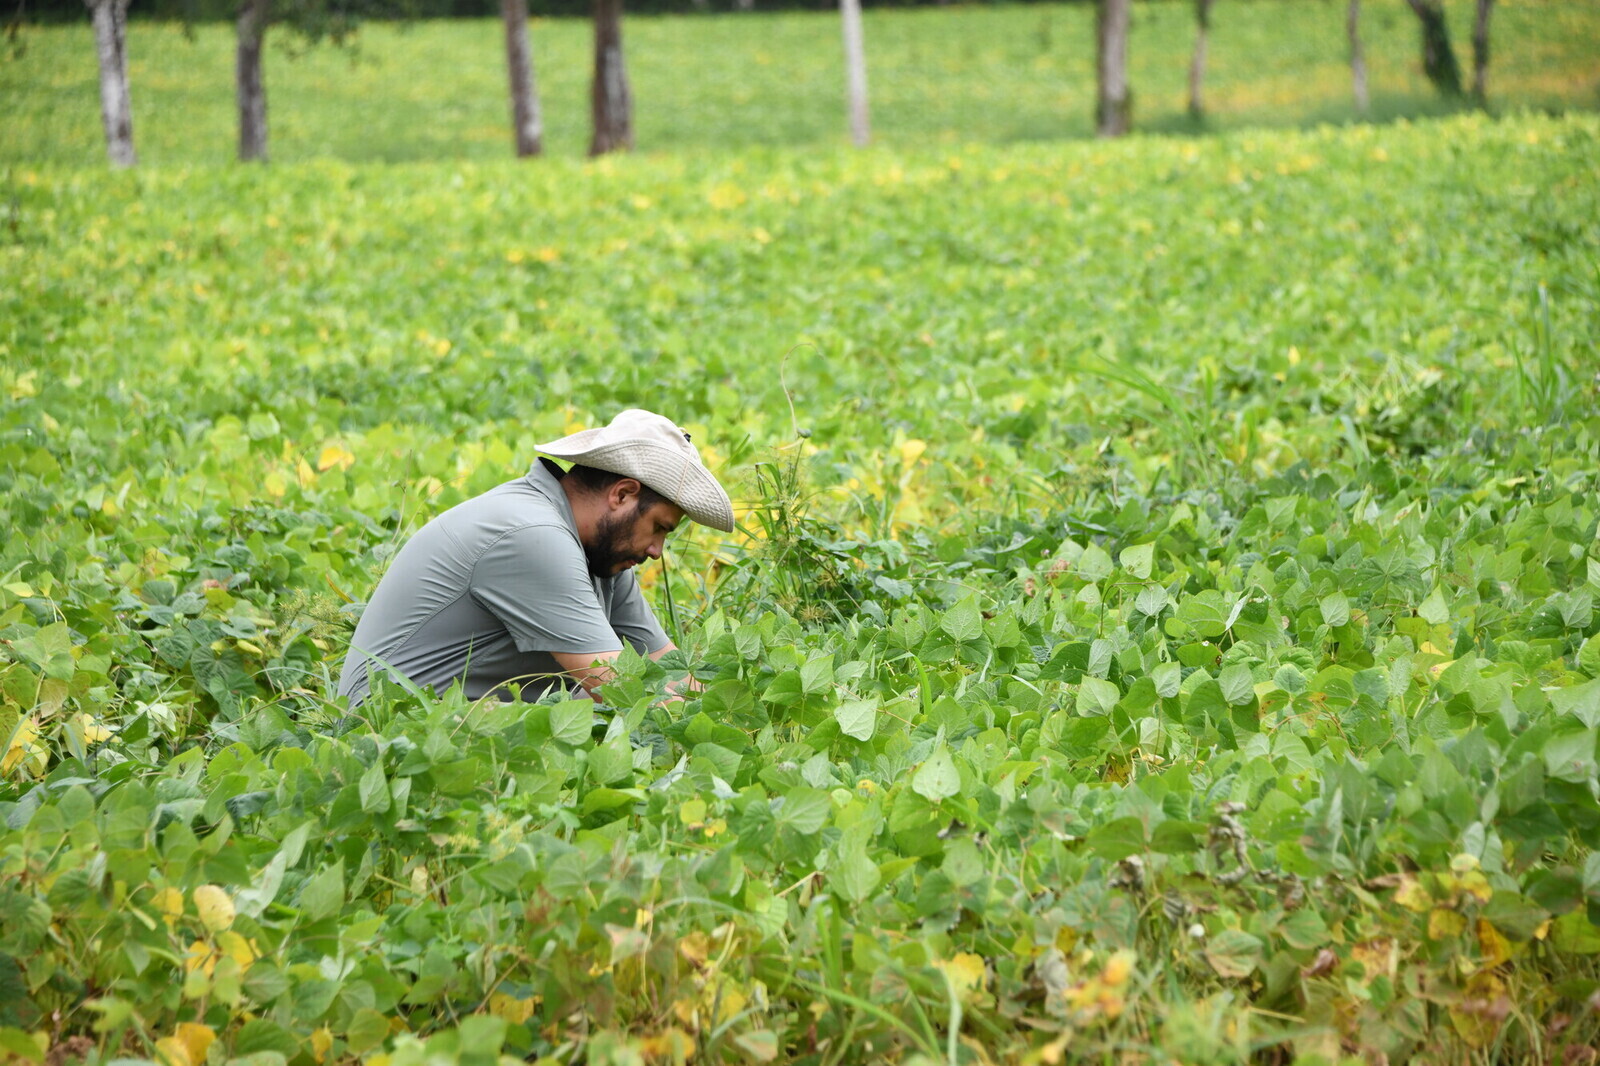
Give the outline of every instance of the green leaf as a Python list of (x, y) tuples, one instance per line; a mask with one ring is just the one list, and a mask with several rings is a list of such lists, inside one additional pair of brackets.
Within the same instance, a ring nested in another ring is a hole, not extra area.
[(857, 740), (866, 741), (871, 739), (875, 731), (878, 703), (873, 700), (851, 700), (843, 703), (834, 710), (834, 715), (842, 733)]
[(1581, 670), (1592, 678), (1600, 678), (1600, 634), (1588, 638), (1581, 647), (1577, 657), (1577, 665)]
[(391, 797), (381, 760), (377, 759), (363, 774), (359, 783), (359, 795), (362, 812), (370, 813), (383, 813), (389, 810), (391, 803)]
[(11, 647), (22, 659), (38, 668), (45, 677), (65, 681), (71, 679), (75, 671), (70, 632), (65, 622), (58, 622), (41, 628), (33, 629), (11, 642)]
[(1350, 602), (1343, 591), (1338, 590), (1322, 598), (1320, 602), (1320, 608), (1322, 619), (1328, 626), (1336, 628), (1348, 624), (1350, 617)]
[(941, 629), (955, 641), (964, 643), (977, 640), (983, 635), (983, 620), (974, 598), (969, 597), (944, 614), (940, 623)]
[(1417, 608), (1417, 612), (1420, 617), (1431, 625), (1443, 625), (1449, 620), (1449, 611), (1441, 588), (1436, 586)]
[(797, 787), (788, 791), (783, 797), (777, 815), (777, 822), (782, 825), (788, 825), (803, 835), (818, 833), (826, 822), (831, 809), (830, 794), (817, 788)]
[(1122, 551), (1119, 558), (1122, 568), (1133, 576), (1142, 580), (1150, 577), (1152, 570), (1154, 554), (1154, 544), (1147, 543), (1130, 547)]
[(1111, 576), (1115, 569), (1110, 554), (1098, 545), (1090, 545), (1085, 550), (1076, 565), (1077, 572), (1085, 580), (1091, 582), (1100, 582)]
[(1243, 978), (1249, 976), (1260, 962), (1264, 946), (1259, 938), (1240, 930), (1229, 929), (1219, 933), (1207, 943), (1204, 953), (1209, 964), (1218, 975), (1225, 978)]
[(1248, 705), (1255, 697), (1253, 676), (1249, 667), (1241, 664), (1235, 664), (1222, 670), (1217, 682), (1227, 703), (1236, 706)]
[(818, 695), (826, 693), (831, 689), (834, 681), (833, 658), (831, 654), (824, 654), (813, 657), (801, 665), (799, 674), (801, 691), (804, 695)]
[(1077, 705), (1080, 713), (1087, 715), (1107, 715), (1121, 698), (1121, 693), (1115, 684), (1086, 674), (1079, 683), (1079, 691)]
[(1600, 680), (1592, 680), (1582, 684), (1551, 691), (1549, 697), (1551, 705), (1559, 715), (1569, 715), (1590, 727), (1600, 726)]
[(933, 802), (937, 803), (956, 795), (961, 790), (959, 773), (942, 737), (936, 744), (932, 753), (913, 776), (911, 786), (917, 794)]
[(298, 904), (306, 920), (310, 922), (319, 921), (336, 913), (343, 907), (345, 887), (343, 859), (315, 874), (306, 881), (301, 891)]
[(1087, 837), (1087, 845), (1090, 851), (1108, 861), (1117, 861), (1142, 852), (1146, 849), (1146, 842), (1144, 824), (1139, 818), (1128, 816), (1112, 820), (1091, 830)]
[(591, 699), (581, 698), (560, 703), (550, 708), (549, 722), (552, 738), (559, 742), (571, 746), (580, 746), (591, 739), (594, 723), (594, 704)]

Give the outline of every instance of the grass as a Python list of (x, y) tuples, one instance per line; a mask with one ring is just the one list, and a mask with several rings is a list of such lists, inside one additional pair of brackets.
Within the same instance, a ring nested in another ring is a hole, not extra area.
[[(1093, 40), (1090, 5), (1040, 5), (868, 11), (866, 19), (874, 130), (880, 144), (903, 148), (1080, 137), (1091, 135)], [(276, 30), (266, 60), (273, 158), (280, 163), (325, 158), (359, 162), (503, 158), (510, 152), (502, 47), (494, 20), (366, 26), (353, 55), (323, 48), (292, 58)], [(644, 152), (696, 152), (839, 145), (846, 141), (837, 18), (819, 13), (758, 13), (744, 16), (630, 18), (625, 34), (637, 105), (638, 145)], [(1137, 128), (1168, 133), (1352, 121), (1341, 3), (1254, 0), (1216, 9), (1204, 124), (1197, 126), (1186, 114), (1186, 73), (1194, 30), (1191, 7), (1177, 2), (1137, 4), (1131, 56)], [(236, 134), (232, 91), (233, 33), (228, 25), (200, 25), (191, 40), (176, 24), (134, 23), (129, 48), (136, 137), (143, 162), (158, 165), (225, 162), (233, 157)], [(87, 25), (29, 28), (22, 37), (23, 55), (0, 58), (0, 97), (7, 101), (7, 121), (0, 128), (0, 162), (94, 166), (103, 158), (92, 41)], [(1515, 0), (1495, 5), (1490, 97), (1494, 109), (1590, 109), (1600, 106), (1600, 7), (1575, 0)], [(1402, 0), (1371, 0), (1363, 8), (1374, 120), (1434, 115), (1453, 110), (1421, 78), (1416, 21)], [(582, 19), (535, 20), (532, 31), (551, 154), (574, 157), (586, 149), (590, 30)], [(1470, 2), (1447, 3), (1461, 61), (1469, 64)]]

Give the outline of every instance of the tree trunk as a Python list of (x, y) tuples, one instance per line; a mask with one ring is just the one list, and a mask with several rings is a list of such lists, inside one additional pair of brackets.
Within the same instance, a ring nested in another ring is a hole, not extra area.
[(631, 95), (624, 63), (621, 29), (622, 0), (594, 0), (595, 64), (592, 91), (593, 134), (588, 154), (595, 156), (618, 150), (630, 150), (633, 146)]
[(852, 142), (857, 147), (864, 147), (870, 142), (866, 65), (865, 61), (860, 0), (840, 0), (844, 49), (847, 72), (848, 106)]
[(258, 161), (266, 162), (268, 158), (267, 108), (262, 69), (262, 54), (269, 15), (270, 0), (242, 0), (237, 25), (236, 76), (236, 94), (239, 117), (238, 159), (242, 162)]
[(1365, 114), (1369, 109), (1369, 99), (1366, 67), (1359, 26), (1360, 14), (1360, 0), (1349, 0), (1347, 19), (1347, 26), (1354, 97), (1358, 112)]
[(1203, 117), (1203, 85), (1207, 58), (1210, 11), (1213, 0), (1196, 0), (1197, 36), (1189, 73), (1189, 94), (1188, 111), (1191, 117), (1197, 120)]
[(97, 47), (102, 115), (109, 162), (116, 167), (131, 167), (137, 163), (132, 130), (132, 119), (127, 70), (126, 45), (126, 13), (129, 0), (86, 0), (92, 21)]
[(1476, 0), (1476, 16), (1473, 34), (1473, 77), (1472, 96), (1480, 106), (1486, 104), (1486, 76), (1490, 55), (1489, 22), (1494, 0)]
[(1097, 134), (1103, 138), (1125, 135), (1130, 128), (1131, 104), (1127, 75), (1127, 44), (1130, 16), (1130, 0), (1098, 0), (1096, 24), (1097, 38), (1097, 77), (1098, 89), (1096, 115)]
[(1445, 96), (1460, 96), (1462, 92), (1460, 69), (1450, 41), (1447, 23), (1441, 0), (1407, 0), (1421, 23), (1423, 66), (1426, 77)]
[(506, 44), (515, 151), (519, 158), (538, 156), (542, 150), (542, 117), (535, 79), (527, 23), (527, 0), (502, 0), (502, 13)]

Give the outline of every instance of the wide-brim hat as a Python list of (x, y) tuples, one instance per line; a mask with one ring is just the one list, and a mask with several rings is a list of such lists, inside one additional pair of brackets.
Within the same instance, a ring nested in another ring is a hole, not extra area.
[(667, 418), (641, 409), (623, 410), (605, 427), (584, 430), (538, 446), (538, 451), (552, 457), (636, 479), (683, 510), (692, 521), (726, 532), (734, 531), (734, 516), (729, 496), (705, 465), (688, 435)]

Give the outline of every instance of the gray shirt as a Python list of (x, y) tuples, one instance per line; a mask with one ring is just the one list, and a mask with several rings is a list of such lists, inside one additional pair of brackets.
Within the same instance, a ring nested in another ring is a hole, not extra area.
[(373, 658), (421, 686), (442, 692), (459, 678), (469, 699), (492, 693), (531, 699), (565, 678), (551, 652), (582, 654), (621, 651), (625, 640), (643, 655), (656, 652), (669, 643), (630, 569), (608, 578), (591, 575), (571, 509), (552, 464), (542, 460), (525, 476), (464, 502), (431, 520), (406, 543), (384, 574), (359, 620), (338, 686), (353, 707), (367, 697)]

